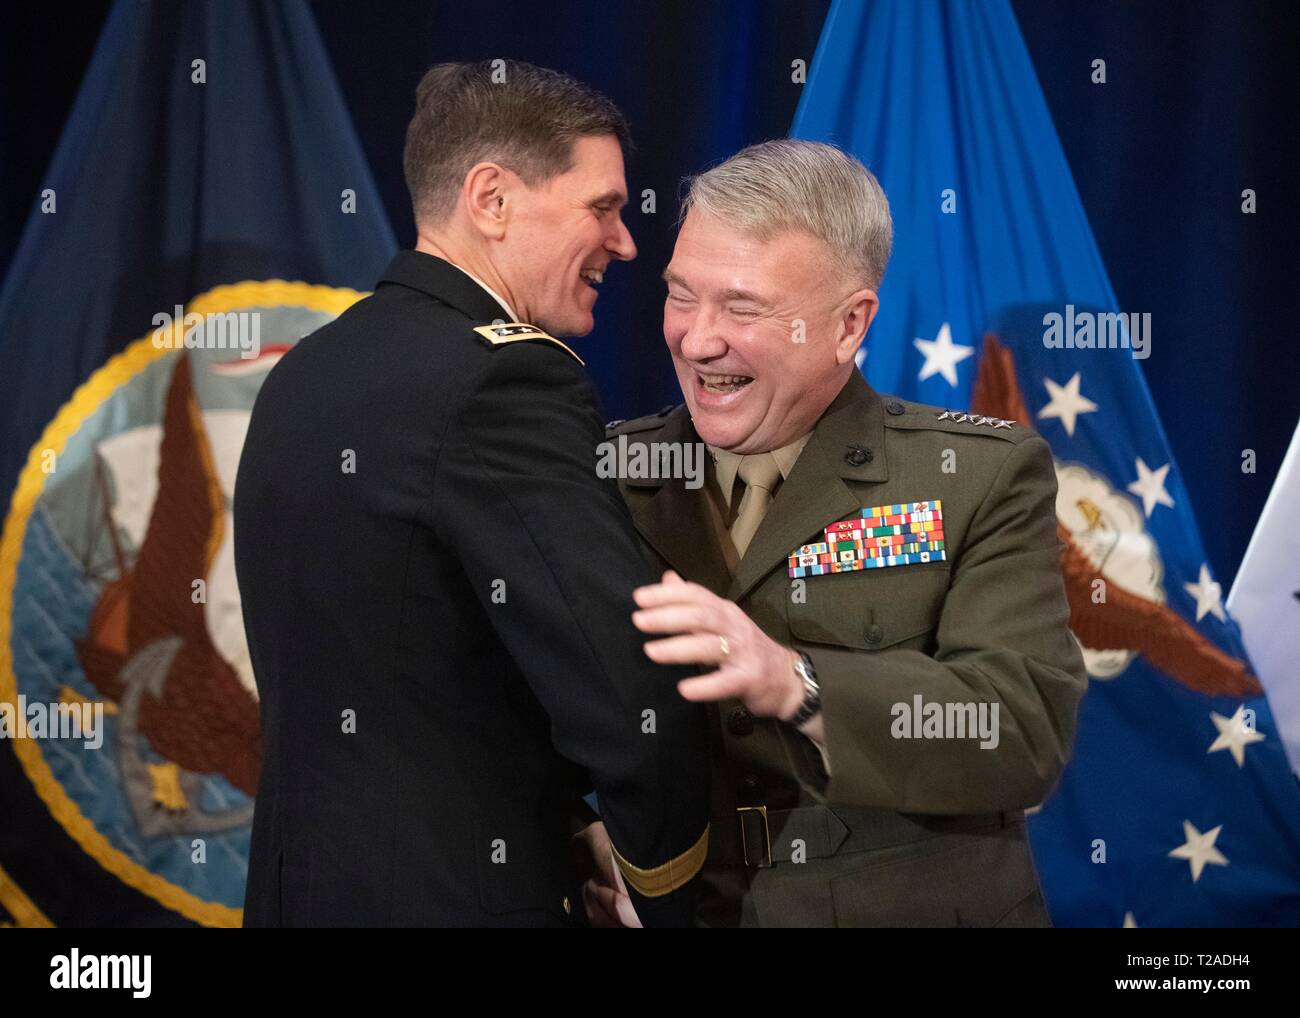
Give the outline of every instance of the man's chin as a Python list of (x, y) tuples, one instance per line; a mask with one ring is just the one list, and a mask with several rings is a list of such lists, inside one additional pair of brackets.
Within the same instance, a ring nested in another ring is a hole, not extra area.
[(714, 410), (699, 408), (687, 400), (687, 409), (691, 412), (693, 426), (700, 437), (706, 444), (720, 449), (729, 450), (744, 443), (751, 431), (743, 426), (738, 426), (739, 422), (726, 419), (724, 414)]
[(541, 320), (531, 323), (554, 337), (575, 338), (583, 338), (592, 332), (595, 324), (594, 317), (591, 313), (578, 313), (565, 318), (552, 318), (548, 316), (545, 320)]

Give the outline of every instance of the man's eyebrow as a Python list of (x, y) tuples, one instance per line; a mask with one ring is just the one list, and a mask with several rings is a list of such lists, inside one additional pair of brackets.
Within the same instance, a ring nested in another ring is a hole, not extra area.
[(769, 302), (762, 296), (751, 291), (742, 290), (733, 288), (723, 291), (720, 296), (723, 301), (741, 301), (753, 303), (765, 308), (771, 306)]
[[(760, 295), (753, 292), (735, 288), (731, 288), (721, 292), (719, 296), (722, 301), (744, 301), (753, 303), (763, 308), (771, 308), (770, 302)], [(693, 292), (685, 280), (667, 267), (661, 274), (663, 280), (670, 285), (676, 285), (688, 291)]]

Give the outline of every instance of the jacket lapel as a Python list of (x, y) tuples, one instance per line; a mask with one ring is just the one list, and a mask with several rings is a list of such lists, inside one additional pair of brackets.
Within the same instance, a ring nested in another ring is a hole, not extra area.
[(862, 499), (844, 482), (877, 483), (887, 480), (882, 401), (856, 369), (832, 404), (822, 416), (788, 478), (782, 483), (772, 504), (750, 544), (726, 595), (738, 603), (776, 568), (787, 569), (789, 552), (814, 539), (826, 526), (860, 509)]
[[(628, 500), (636, 528), (646, 542), (685, 579), (699, 583), (720, 596), (724, 595), (731, 582), (731, 576), (718, 543), (706, 500), (708, 496), (703, 487), (693, 490), (687, 488), (683, 478), (666, 479), (630, 479), (624, 482), (629, 488), (659, 490), (639, 492), (637, 496)], [(664, 426), (651, 438), (653, 442), (690, 444), (702, 442), (691, 423), (687, 408), (683, 405), (678, 407), (666, 418)]]

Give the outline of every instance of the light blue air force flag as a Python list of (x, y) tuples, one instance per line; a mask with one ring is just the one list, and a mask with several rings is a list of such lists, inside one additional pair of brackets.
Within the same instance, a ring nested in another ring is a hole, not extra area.
[[(862, 368), (877, 389), (931, 404), (1019, 419), (1039, 430), (1054, 448), (1059, 484), (1058, 515), (1073, 630), (1083, 646), (1092, 682), (1082, 704), (1074, 754), (1057, 790), (1030, 819), (1030, 836), (1051, 915), (1058, 926), (1296, 925), (1300, 920), (1300, 800), (1273, 719), (1203, 552), (1190, 502), (1137, 362), (1160, 351), (1148, 316), (1120, 314), (1014, 15), (1003, 2), (835, 2), (821, 38), (792, 131), (794, 137), (838, 143), (875, 171), (892, 203), (897, 238)], [(1094, 610), (1079, 576), (1104, 575), (1110, 594), (1105, 610)]]

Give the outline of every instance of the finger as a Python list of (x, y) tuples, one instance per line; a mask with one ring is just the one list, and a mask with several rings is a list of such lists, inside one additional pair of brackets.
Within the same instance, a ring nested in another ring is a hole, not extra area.
[(611, 850), (609, 854), (609, 862), (612, 867), (614, 878), (612, 882), (620, 895), (627, 897), (628, 893), (621, 869), (615, 860), (611, 843)]
[(618, 913), (617, 906), (614, 900), (616, 896), (612, 890), (599, 888), (589, 883), (583, 886), (582, 892), (584, 909), (592, 928), (618, 928), (623, 925)]
[(619, 895), (616, 904), (616, 914), (618, 919), (623, 926), (629, 928), (644, 928), (628, 895)]
[(716, 620), (712, 613), (696, 605), (668, 605), (659, 607), (643, 609), (633, 612), (631, 617), (635, 626), (643, 632), (658, 633), (684, 633), (717, 632)]
[(678, 684), (678, 691), (685, 699), (695, 702), (704, 702), (715, 701), (732, 697), (740, 698), (749, 686), (749, 682), (742, 676), (715, 671), (704, 676), (682, 680)]
[(715, 634), (691, 634), (650, 641), (644, 645), (645, 654), (653, 661), (660, 664), (719, 664), (725, 659), (719, 637)]
[(593, 867), (598, 875), (598, 881), (601, 885), (612, 888), (621, 888), (621, 876), (610, 852), (607, 850), (602, 857), (596, 858), (593, 862)]
[(670, 569), (663, 574), (662, 583), (666, 585), (670, 585), (674, 584), (683, 585), (687, 582), (677, 573)]
[(612, 920), (617, 918), (616, 904), (619, 893), (615, 888), (606, 886), (596, 882), (589, 882), (583, 889), (589, 889), (591, 896), (603, 913)]

